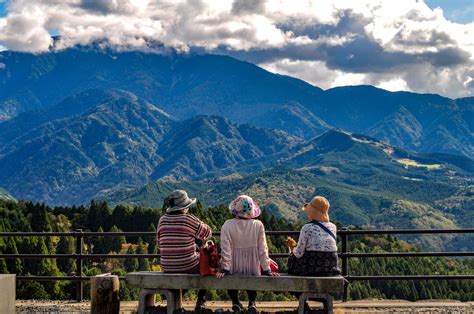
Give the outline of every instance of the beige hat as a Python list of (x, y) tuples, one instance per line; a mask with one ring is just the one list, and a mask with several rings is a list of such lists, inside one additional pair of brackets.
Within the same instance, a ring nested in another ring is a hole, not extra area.
[(328, 200), (324, 197), (320, 196), (315, 196), (311, 201), (311, 202), (304, 205), (303, 204), (303, 209), (308, 218), (312, 220), (316, 220), (322, 222), (329, 222), (328, 209), (329, 211), (330, 204)]

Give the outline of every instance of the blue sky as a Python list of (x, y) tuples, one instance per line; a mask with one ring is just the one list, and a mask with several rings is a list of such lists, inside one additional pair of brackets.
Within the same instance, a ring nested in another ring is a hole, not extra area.
[(446, 18), (454, 22), (463, 24), (470, 23), (474, 20), (474, 0), (426, 0), (426, 4), (427, 4), (432, 8), (440, 7), (443, 11)]
[(426, 0), (426, 3), (432, 8), (440, 7), (443, 9), (445, 17), (450, 20), (455, 22), (464, 24), (469, 23), (474, 21), (474, 0)]
[(0, 16), (4, 16), (5, 14), (5, 2), (0, 2)]

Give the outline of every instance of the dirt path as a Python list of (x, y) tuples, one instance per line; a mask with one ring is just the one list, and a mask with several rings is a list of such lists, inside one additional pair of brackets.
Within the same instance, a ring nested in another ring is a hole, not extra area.
[[(450, 300), (432, 300), (413, 302), (398, 300), (361, 300), (359, 301), (352, 301), (344, 303), (340, 302), (335, 302), (334, 307), (334, 312), (340, 314), (345, 313), (349, 314), (364, 313), (434, 313), (438, 314), (445, 313), (474, 313), (474, 302), (462, 302)], [(17, 313), (27, 314), (34, 313), (89, 313), (90, 306), (89, 302), (83, 302), (79, 303), (72, 301), (38, 301), (27, 300), (23, 301), (17, 301)], [(261, 312), (290, 312), (295, 310), (297, 306), (297, 301), (286, 301), (284, 302), (258, 302), (258, 307)], [(121, 303), (121, 313), (128, 314), (133, 313), (137, 307), (137, 302), (131, 301), (125, 301)], [(219, 301), (215, 302), (209, 301), (207, 307), (215, 311), (220, 309), (225, 310), (230, 310), (230, 302), (225, 302)], [(192, 310), (193, 306), (193, 302), (184, 302), (185, 309)], [(310, 302), (311, 307), (318, 308), (320, 304)]]

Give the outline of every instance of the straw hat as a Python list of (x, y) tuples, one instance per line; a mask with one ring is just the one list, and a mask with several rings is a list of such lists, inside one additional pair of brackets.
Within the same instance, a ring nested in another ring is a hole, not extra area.
[(196, 198), (189, 198), (187, 192), (183, 190), (174, 190), (168, 197), (168, 202), (169, 206), (166, 210), (167, 213), (183, 210), (188, 208), (196, 203)]
[(261, 210), (258, 204), (254, 202), (252, 198), (246, 195), (240, 195), (229, 204), (229, 208), (232, 212), (233, 216), (243, 218), (250, 219), (258, 217), (261, 213)]
[(303, 205), (303, 209), (308, 218), (312, 220), (316, 220), (322, 222), (329, 222), (328, 209), (329, 211), (330, 204), (328, 200), (324, 197), (320, 196), (316, 196), (308, 203)]

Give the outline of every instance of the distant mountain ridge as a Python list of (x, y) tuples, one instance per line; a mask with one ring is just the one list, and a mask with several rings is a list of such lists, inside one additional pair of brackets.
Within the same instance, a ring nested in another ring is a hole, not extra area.
[(1, 188), (0, 189), (0, 199), (7, 200), (11, 200), (16, 201), (16, 199), (7, 191)]
[[(227, 168), (232, 168), (240, 163), (272, 154), (302, 141), (282, 131), (258, 128), (250, 125), (235, 125), (227, 119), (216, 116), (198, 116), (182, 121), (176, 121), (168, 114), (146, 101), (140, 99), (131, 93), (118, 90), (94, 90), (92, 94), (99, 97), (91, 97), (91, 91), (86, 91), (58, 104), (54, 109), (35, 113), (29, 112), (0, 124), (0, 180), (2, 184), (21, 198), (46, 201), (52, 204), (71, 204), (85, 202), (99, 191), (119, 186), (131, 186), (143, 184), (150, 180), (165, 177), (177, 179), (190, 178)], [(75, 108), (68, 108), (73, 102)]]
[(390, 92), (370, 86), (353, 86), (333, 88), (325, 91), (297, 79), (268, 72), (250, 63), (219, 55), (151, 54), (136, 52), (118, 52), (88, 47), (68, 49), (60, 52), (35, 55), (8, 51), (0, 52), (0, 62), (6, 65), (0, 71), (0, 120), (10, 119), (23, 112), (34, 110), (46, 110), (66, 98), (86, 90), (116, 88), (129, 92), (167, 112), (178, 120), (184, 120), (197, 115), (216, 115), (225, 117), (234, 123), (249, 123), (275, 129), (282, 129), (293, 135), (307, 139), (320, 134), (330, 128), (339, 128), (380, 138), (402, 148), (424, 152), (436, 152), (474, 156), (474, 97), (454, 100), (437, 95), (402, 92)]

